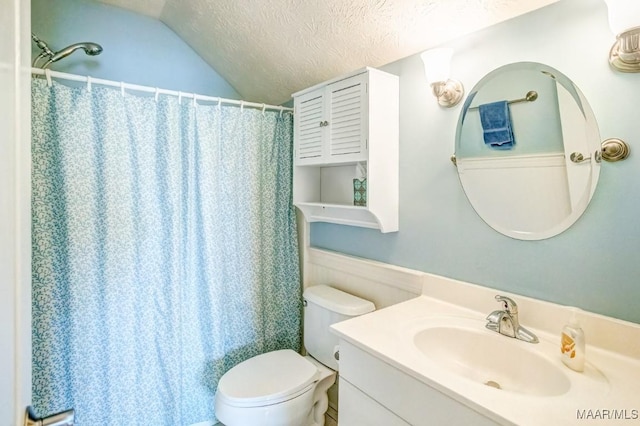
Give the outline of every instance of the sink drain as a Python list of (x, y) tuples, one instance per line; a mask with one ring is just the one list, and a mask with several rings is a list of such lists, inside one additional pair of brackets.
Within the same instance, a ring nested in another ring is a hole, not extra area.
[(494, 381), (490, 380), (484, 383), (484, 384), (490, 387), (496, 388), (497, 389), (501, 389), (501, 388), (500, 384)]

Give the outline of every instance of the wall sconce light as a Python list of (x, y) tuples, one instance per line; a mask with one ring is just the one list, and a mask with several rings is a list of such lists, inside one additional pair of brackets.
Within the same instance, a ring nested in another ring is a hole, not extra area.
[(611, 30), (616, 36), (616, 41), (612, 47), (609, 56), (609, 61), (612, 67), (623, 72), (640, 72), (640, 1), (636, 0), (605, 0), (608, 8), (609, 23)]
[(456, 80), (450, 79), (450, 64), (453, 53), (453, 49), (447, 48), (435, 48), (427, 51), (421, 54), (425, 69), (425, 75), (428, 83), (432, 87), (433, 93), (437, 98), (440, 106), (447, 107), (452, 107), (458, 104), (463, 97), (464, 93), (464, 89), (462, 83)]

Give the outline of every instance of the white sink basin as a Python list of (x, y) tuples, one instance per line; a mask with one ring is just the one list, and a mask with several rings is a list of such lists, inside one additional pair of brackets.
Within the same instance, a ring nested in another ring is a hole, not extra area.
[(429, 361), (451, 373), (496, 389), (535, 396), (557, 396), (568, 392), (572, 383), (564, 372), (560, 361), (555, 362), (535, 351), (550, 344), (542, 342), (535, 344), (525, 342), (504, 336), (484, 328), (484, 322), (462, 318), (451, 318), (443, 320), (441, 317), (438, 321), (426, 322), (413, 334), (413, 343), (419, 352)]

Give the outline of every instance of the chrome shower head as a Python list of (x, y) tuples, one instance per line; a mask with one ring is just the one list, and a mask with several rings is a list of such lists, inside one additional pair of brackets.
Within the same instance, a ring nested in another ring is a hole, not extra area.
[(103, 49), (99, 44), (90, 42), (84, 42), (86, 43), (81, 43), (82, 47), (86, 54), (90, 56), (94, 56), (98, 55), (102, 53)]
[(52, 63), (64, 58), (79, 49), (83, 49), (86, 54), (90, 56), (94, 56), (98, 55), (103, 51), (102, 47), (98, 44), (90, 42), (84, 42), (82, 43), (77, 43), (69, 46), (53, 54), (47, 62), (43, 66), (44, 69)]

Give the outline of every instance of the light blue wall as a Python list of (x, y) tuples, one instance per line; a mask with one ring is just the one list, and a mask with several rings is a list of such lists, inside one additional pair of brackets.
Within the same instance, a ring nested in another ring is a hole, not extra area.
[(607, 62), (608, 53), (614, 38), (608, 27), (605, 3), (601, 0), (563, 0), (551, 6), (450, 43), (455, 50), (451, 71), (469, 90), (488, 72), (507, 63), (526, 61), (546, 63), (565, 74), (577, 84), (590, 102), (598, 121), (602, 139), (618, 136), (631, 144), (633, 153), (626, 161), (619, 163), (604, 163), (596, 193), (587, 210), (577, 223), (559, 236), (539, 241), (518, 241), (502, 235), (493, 230), (478, 217), (465, 197), (454, 167), (449, 159), (454, 149), (456, 125), (461, 106), (450, 109), (440, 109), (425, 82), (421, 59), (415, 55), (382, 68), (400, 77), (400, 232), (388, 234), (362, 228), (320, 223), (311, 225), (311, 245), (416, 269), (558, 303), (578, 306), (587, 310), (640, 323), (640, 154), (634, 152), (640, 145), (639, 104), (640, 74), (625, 74), (612, 71)]
[[(177, 35), (169, 28), (158, 20), (119, 8), (91, 1), (75, 0), (32, 0), (32, 32), (45, 41), (52, 50), (56, 51), (75, 43), (89, 41), (99, 43), (105, 49), (99, 56), (89, 57), (80, 50), (51, 65), (53, 70), (136, 84), (240, 100), (240, 95)], [(32, 53), (36, 55), (41, 52), (34, 44)]]

